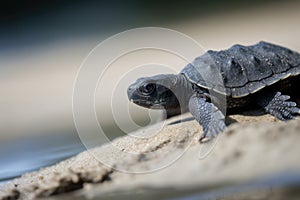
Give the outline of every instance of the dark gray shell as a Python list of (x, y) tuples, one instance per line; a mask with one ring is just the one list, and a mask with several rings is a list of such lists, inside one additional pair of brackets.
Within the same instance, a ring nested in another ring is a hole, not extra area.
[(181, 71), (191, 82), (196, 84), (201, 87), (234, 97), (242, 97), (252, 93), (254, 93), (267, 86), (292, 76), (296, 76), (300, 74), (300, 54), (283, 47), (264, 42), (260, 42), (260, 43), (250, 46), (235, 45), (228, 49), (223, 51), (208, 51), (201, 56), (196, 58), (193, 62), (189, 64)]

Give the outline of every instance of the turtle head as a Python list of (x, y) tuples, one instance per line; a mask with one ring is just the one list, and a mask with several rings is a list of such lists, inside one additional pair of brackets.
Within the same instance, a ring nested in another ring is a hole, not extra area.
[(129, 100), (138, 105), (144, 107), (154, 109), (179, 109), (179, 103), (178, 99), (176, 95), (177, 87), (177, 75), (167, 74), (165, 75), (158, 75), (150, 77), (139, 78), (138, 80), (128, 87), (127, 92)]

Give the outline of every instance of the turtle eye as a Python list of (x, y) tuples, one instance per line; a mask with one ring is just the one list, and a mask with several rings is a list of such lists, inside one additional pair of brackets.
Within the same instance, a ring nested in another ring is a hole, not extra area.
[(148, 84), (145, 84), (140, 87), (140, 91), (145, 94), (151, 94), (155, 89), (155, 84), (151, 83), (146, 83)]

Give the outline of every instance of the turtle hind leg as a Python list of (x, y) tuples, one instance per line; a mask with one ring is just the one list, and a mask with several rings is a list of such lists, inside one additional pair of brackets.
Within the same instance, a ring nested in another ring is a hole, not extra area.
[(201, 97), (196, 94), (195, 94), (190, 98), (189, 105), (189, 109), (191, 113), (202, 127), (203, 129), (203, 135), (200, 139), (199, 142), (204, 142), (209, 140), (216, 136), (220, 133), (226, 129), (225, 121), (225, 117), (221, 111), (212, 103), (206, 101), (206, 99)]
[(295, 102), (291, 101), (287, 101), (291, 98), (287, 95), (282, 95), (281, 92), (276, 92), (270, 94), (266, 96), (260, 97), (258, 100), (258, 104), (268, 113), (274, 116), (280, 120), (284, 121), (288, 120), (293, 119), (298, 115), (300, 114), (300, 110), (297, 106)]

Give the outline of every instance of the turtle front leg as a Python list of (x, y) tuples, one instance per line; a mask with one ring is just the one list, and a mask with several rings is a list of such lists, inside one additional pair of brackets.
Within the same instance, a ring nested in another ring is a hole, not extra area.
[(220, 133), (226, 129), (225, 121), (225, 117), (223, 114), (213, 103), (207, 102), (205, 98), (200, 95), (196, 94), (195, 94), (193, 95), (192, 95), (189, 101), (189, 109), (191, 113), (202, 127), (203, 127), (203, 135), (200, 139), (199, 142), (204, 142), (209, 140), (216, 136)]
[(284, 121), (288, 120), (293, 119), (298, 115), (300, 114), (300, 110), (297, 106), (295, 102), (289, 101), (290, 97), (291, 96), (286, 95), (282, 95), (281, 92), (276, 92), (270, 94), (266, 96), (260, 97), (258, 100), (258, 104), (268, 113), (274, 116), (280, 120)]

